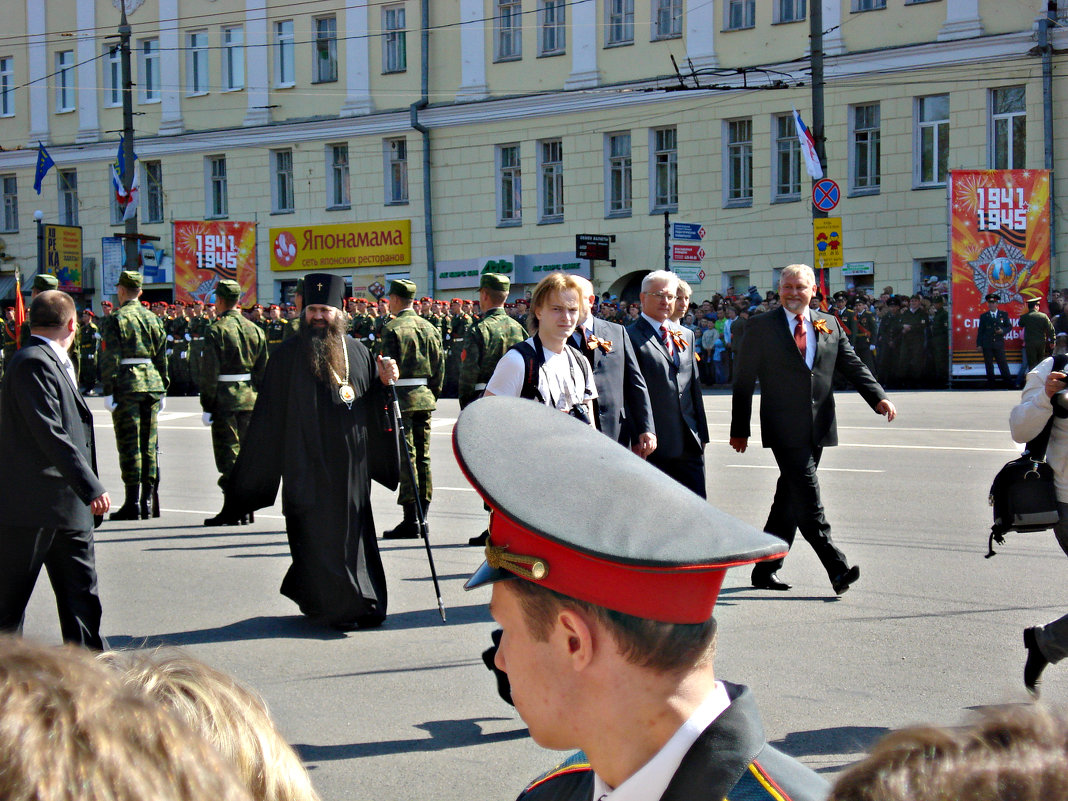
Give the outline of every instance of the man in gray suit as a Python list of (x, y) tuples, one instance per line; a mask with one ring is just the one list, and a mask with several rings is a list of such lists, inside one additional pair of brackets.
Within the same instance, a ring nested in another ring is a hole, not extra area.
[(654, 271), (644, 277), (640, 296), (642, 311), (639, 317), (627, 330), (635, 349), (639, 365), (647, 387), (652, 407), (656, 449), (648, 458), (649, 462), (703, 498), (706, 497), (703, 449), (709, 438), (698, 375), (693, 333), (688, 329), (676, 327), (669, 319), (676, 300), (678, 277), (668, 271)]
[(0, 509), (4, 510), (0, 530), (0, 631), (22, 631), (25, 609), (42, 566), (46, 569), (56, 596), (63, 641), (97, 649), (104, 647), (99, 633), (101, 607), (97, 591), (93, 536), (94, 516), (102, 516), (110, 507), (110, 497), (96, 475), (95, 445), (92, 414), (78, 390), (72, 363), (67, 352), (76, 330), (74, 301), (62, 291), (43, 291), (33, 299), (29, 312), (31, 339), (13, 356), (0, 387), (0, 452), (7, 457), (0, 461)]

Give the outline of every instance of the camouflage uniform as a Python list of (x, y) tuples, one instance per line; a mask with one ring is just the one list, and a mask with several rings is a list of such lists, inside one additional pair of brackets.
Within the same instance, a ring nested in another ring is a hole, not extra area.
[(189, 360), (190, 341), (189, 328), (190, 320), (183, 316), (177, 316), (167, 322), (168, 362), (170, 370), (171, 389), (177, 394), (187, 394), (192, 386), (192, 379)]
[(510, 347), (526, 339), (527, 334), (522, 327), (501, 308), (494, 308), (484, 314), (481, 320), (471, 326), (466, 336), (458, 382), (459, 399), (461, 409), (480, 397), (499, 360)]
[(91, 320), (88, 324), (80, 327), (79, 359), (80, 363), (79, 376), (81, 386), (85, 392), (91, 392), (97, 383), (99, 345), (101, 337), (99, 327)]
[(268, 354), (271, 354), (282, 342), (285, 339), (286, 331), (289, 327), (289, 321), (282, 319), (271, 319), (267, 321), (264, 329), (266, 337), (266, 345)]
[(241, 443), (248, 425), (268, 358), (266, 338), (260, 326), (244, 318), (239, 310), (231, 309), (217, 319), (205, 338), (201, 373), (200, 400), (203, 410), (212, 415), (211, 429), (215, 464), (220, 473), (219, 485), (224, 486), (237, 459)]
[[(157, 417), (161, 397), (167, 393), (168, 381), (165, 329), (161, 320), (135, 299), (128, 301), (102, 320), (102, 334), (100, 368), (104, 394), (112, 397), (116, 407), (112, 413), (122, 480), (127, 489), (127, 501), (132, 491), (135, 500), (139, 483), (143, 494), (150, 494), (158, 483), (157, 448)], [(141, 503), (141, 516), (147, 516), (146, 498)]]
[(472, 324), (472, 317), (462, 312), (449, 315), (449, 324), (450, 332), (446, 347), (445, 377), (443, 391), (444, 397), (457, 397), (460, 370), (467, 332)]
[(193, 318), (188, 325), (187, 332), (190, 336), (189, 343), (188, 356), (190, 375), (190, 380), (193, 386), (200, 386), (200, 374), (204, 344), (204, 338), (212, 323), (211, 319), (205, 314)]
[(352, 325), (350, 331), (351, 336), (363, 344), (370, 349), (373, 343), (373, 339), (371, 335), (374, 331), (374, 323), (375, 319), (365, 312), (358, 312), (353, 318)]
[(1028, 311), (1020, 317), (1019, 324), (1022, 329), (1024, 337), (1024, 352), (1028, 369), (1032, 369), (1050, 353), (1055, 340), (1055, 331), (1053, 325), (1048, 316), (1038, 310), (1037, 305), (1032, 307), (1029, 302)]

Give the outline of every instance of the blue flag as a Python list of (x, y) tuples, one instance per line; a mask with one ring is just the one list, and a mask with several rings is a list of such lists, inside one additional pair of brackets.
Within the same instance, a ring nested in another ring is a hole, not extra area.
[(43, 179), (47, 173), (55, 163), (41, 142), (39, 142), (39, 147), (35, 175), (34, 189), (39, 196), (41, 193), (41, 184)]

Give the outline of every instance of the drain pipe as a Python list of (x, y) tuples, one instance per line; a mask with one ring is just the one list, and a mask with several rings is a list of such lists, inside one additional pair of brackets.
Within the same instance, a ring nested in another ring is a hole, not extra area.
[(422, 135), (423, 198), (425, 247), (428, 273), (427, 280), (427, 295), (433, 297), (436, 293), (436, 262), (434, 248), (431, 182), (430, 130), (419, 121), (419, 111), (428, 106), (429, 82), (429, 0), (421, 0), (421, 22), (420, 43), (421, 65), (421, 98), (410, 106), (410, 126)]
[(1057, 23), (1057, 0), (1048, 0), (1045, 15), (1038, 20), (1038, 43), (1042, 56), (1042, 80), (1044, 147), (1044, 168), (1050, 172), (1049, 194), (1050, 224), (1051, 285), (1056, 272), (1053, 268), (1057, 262), (1057, 249), (1055, 233), (1056, 207), (1054, 188), (1055, 183), (1054, 162), (1053, 99), (1053, 79), (1051, 30)]

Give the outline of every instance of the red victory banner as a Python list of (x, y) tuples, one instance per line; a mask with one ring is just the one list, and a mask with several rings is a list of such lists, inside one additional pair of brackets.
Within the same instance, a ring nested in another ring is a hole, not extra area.
[(985, 377), (985, 370), (976, 339), (980, 315), (987, 310), (985, 296), (996, 293), (1001, 308), (1008, 313), (1013, 329), (1004, 336), (1009, 363), (1018, 362), (1023, 340), (1018, 318), (1026, 311), (1025, 295), (1038, 295), (1042, 300), (1041, 310), (1046, 311), (1050, 279), (1050, 235), (1049, 172), (1045, 170), (953, 170), (950, 179), (952, 331), (953, 377)]
[(213, 302), (216, 284), (222, 279), (236, 279), (244, 291), (239, 303), (244, 307), (254, 304), (257, 298), (256, 271), (256, 223), (219, 221), (174, 221), (174, 238), (175, 300)]

